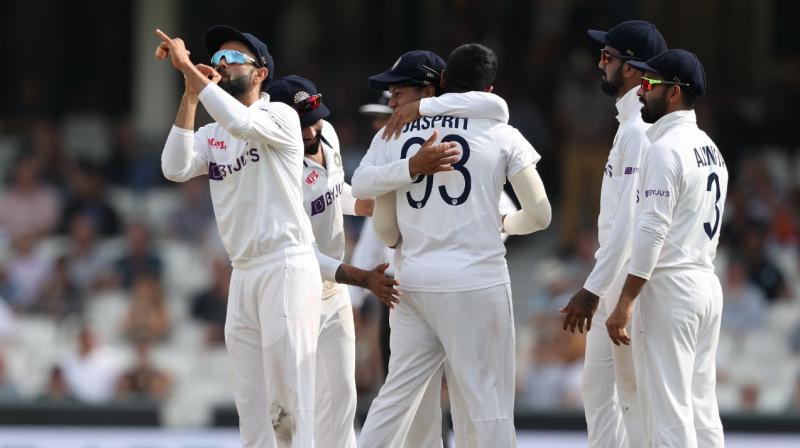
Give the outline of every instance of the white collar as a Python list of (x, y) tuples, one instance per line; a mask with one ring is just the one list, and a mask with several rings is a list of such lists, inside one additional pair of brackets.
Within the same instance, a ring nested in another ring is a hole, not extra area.
[(633, 115), (640, 115), (642, 105), (636, 92), (638, 91), (639, 86), (632, 88), (620, 98), (616, 101), (615, 105), (618, 112), (616, 118), (620, 124), (629, 120)]
[(696, 126), (696, 115), (694, 110), (678, 110), (667, 114), (658, 119), (646, 132), (646, 134), (650, 141), (653, 142), (664, 135), (673, 127), (683, 124), (692, 124)]

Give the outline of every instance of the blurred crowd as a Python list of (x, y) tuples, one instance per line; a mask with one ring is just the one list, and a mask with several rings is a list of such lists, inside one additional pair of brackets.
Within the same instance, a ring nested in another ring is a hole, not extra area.
[[(99, 94), (106, 80), (88, 71), (81, 76), (97, 80), (98, 90), (72, 103), (64, 92), (57, 109), (48, 102), (58, 85), (40, 76), (23, 76), (18, 86), (5, 83), (0, 122), (0, 404), (23, 401), (103, 403), (142, 400), (165, 405), (168, 424), (205, 424), (213, 404), (231, 404), (223, 337), (230, 267), (214, 226), (207, 180), (201, 177), (180, 185), (167, 182), (160, 173), (161, 141), (148, 141), (123, 110), (128, 100)], [(558, 310), (581, 285), (593, 266), (600, 181), (615, 126), (613, 100), (600, 92), (596, 49), (582, 33), (589, 27), (601, 28), (625, 16), (614, 6), (594, 6), (594, 2), (540, 2), (503, 3), (508, 13), (483, 16), (483, 3), (452, 2), (453, 12), (463, 26), (427, 37), (438, 52), (469, 40), (481, 40), (497, 50), (501, 61), (497, 92), (509, 102), (511, 120), (544, 156), (539, 167), (555, 211), (551, 228), (531, 237), (510, 239), (506, 245), (513, 284), (517, 330), (518, 408), (581, 410), (580, 386), (585, 337), (563, 332)], [(724, 287), (724, 310), (718, 358), (718, 392), (722, 411), (789, 412), (800, 414), (800, 150), (790, 108), (800, 100), (800, 52), (785, 38), (775, 44), (776, 63), (763, 70), (770, 77), (739, 84), (761, 87), (745, 91), (725, 80), (726, 61), (709, 60), (710, 94), (698, 103), (699, 124), (718, 142), (731, 174), (716, 266)], [(333, 112), (331, 120), (339, 133), (347, 175), (352, 174), (371, 138), (370, 122), (356, 112), (360, 100), (373, 95), (363, 87), (370, 70), (386, 68), (411, 43), (359, 39), (357, 31), (337, 29), (349, 21), (326, 21), (340, 39), (322, 39), (317, 52), (332, 55), (352, 46), (376, 57), (339, 66), (324, 76), (316, 58), (276, 45), (280, 60), (316, 82)], [(379, 302), (369, 298), (355, 310), (359, 406), (366, 407), (384, 380), (378, 340)], [(200, 13), (187, 17), (184, 28), (200, 36), (209, 18)], [(357, 240), (363, 220), (347, 218), (348, 255)], [(668, 40), (679, 35), (680, 21), (665, 19), (662, 30)], [(305, 24), (306, 17), (281, 11), (287, 24)], [(383, 16), (370, 6), (363, 20)], [(739, 81), (751, 71), (737, 71), (729, 76)], [(595, 322), (592, 331), (606, 331), (602, 322)], [(326, 11), (334, 18), (350, 9)], [(776, 36), (786, 28), (782, 22), (775, 25)], [(777, 2), (781, 12), (794, 2)], [(431, 6), (431, 18), (443, 14)]]

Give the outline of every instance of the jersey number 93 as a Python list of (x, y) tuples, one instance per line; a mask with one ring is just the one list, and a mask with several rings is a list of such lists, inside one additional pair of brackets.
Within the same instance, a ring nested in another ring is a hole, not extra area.
[[(462, 156), (458, 161), (452, 165), (454, 170), (461, 174), (464, 180), (464, 187), (462, 192), (456, 197), (451, 196), (444, 185), (438, 187), (439, 194), (444, 202), (449, 205), (456, 206), (463, 204), (467, 199), (471, 190), (471, 175), (465, 165), (469, 158), (470, 154), (470, 150), (469, 145), (463, 137), (455, 134), (450, 134), (443, 137), (441, 143), (452, 142), (456, 142), (462, 147)], [(432, 194), (434, 175), (420, 175), (412, 183), (417, 184), (426, 181), (424, 196), (420, 199), (414, 198), (409, 191), (405, 194), (409, 205), (413, 208), (421, 209), (425, 207)], [(403, 159), (407, 158), (409, 149), (414, 145), (421, 145), (425, 143), (424, 139), (420, 137), (413, 137), (405, 142), (401, 150), (400, 158)]]

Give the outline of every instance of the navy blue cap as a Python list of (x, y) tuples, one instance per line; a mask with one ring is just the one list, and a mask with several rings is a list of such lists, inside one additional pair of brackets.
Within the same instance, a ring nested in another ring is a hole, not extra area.
[(706, 77), (704, 69), (701, 63), (695, 54), (686, 50), (680, 49), (671, 49), (657, 55), (645, 62), (637, 61), (628, 62), (633, 66), (640, 70), (650, 72), (662, 76), (665, 80), (689, 84), (685, 89), (696, 98), (700, 98), (704, 95), (706, 86)]
[(612, 47), (620, 51), (620, 56), (626, 60), (632, 60), (645, 61), (668, 49), (665, 39), (653, 24), (641, 20), (625, 21), (612, 28), (607, 32), (596, 30), (587, 30), (588, 35), (599, 43)]
[(206, 33), (204, 37), (204, 43), (209, 56), (211, 56), (220, 49), (223, 44), (228, 41), (239, 41), (246, 45), (256, 56), (256, 61), (260, 66), (268, 69), (268, 74), (266, 79), (262, 84), (262, 90), (266, 91), (272, 81), (274, 73), (274, 61), (268, 50), (267, 45), (250, 33), (244, 33), (225, 25), (218, 25), (210, 28)]
[[(297, 75), (288, 75), (277, 80), (273, 83), (269, 90), (271, 101), (278, 101), (284, 103), (296, 109), (307, 99), (319, 93), (314, 83), (309, 80)], [(330, 111), (324, 104), (320, 102), (317, 108), (306, 111), (297, 110), (300, 118), (301, 127), (311, 126), (319, 120), (326, 118), (330, 115)]]
[(388, 90), (390, 85), (409, 85), (423, 87), (427, 86), (431, 84), (438, 88), (441, 71), (446, 68), (446, 62), (439, 56), (431, 51), (421, 50), (415, 50), (402, 54), (390, 69), (380, 74), (369, 77), (368, 82), (369, 87), (376, 90)]

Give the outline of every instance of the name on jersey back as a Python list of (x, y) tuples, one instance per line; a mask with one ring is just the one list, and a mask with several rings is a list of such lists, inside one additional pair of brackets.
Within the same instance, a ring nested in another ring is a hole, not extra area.
[(434, 117), (422, 117), (405, 125), (402, 131), (403, 133), (408, 132), (430, 129), (434, 127), (441, 127), (467, 130), (469, 118), (462, 118), (447, 116), (436, 116)]

